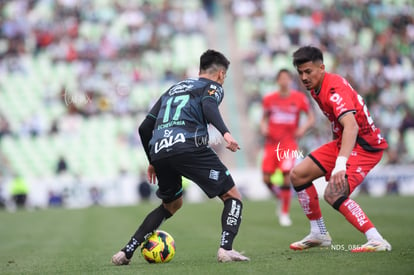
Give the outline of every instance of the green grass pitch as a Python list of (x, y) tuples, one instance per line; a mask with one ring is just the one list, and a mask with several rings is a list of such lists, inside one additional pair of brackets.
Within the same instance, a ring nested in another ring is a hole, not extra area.
[(195, 204), (185, 203), (182, 209), (171, 219), (165, 222), (160, 228), (172, 234), (176, 243), (176, 256), (169, 264), (148, 264), (137, 252), (129, 266), (113, 266), (110, 262), (111, 256), (123, 246), (148, 211), (155, 207), (156, 203), (141, 204), (131, 207), (118, 207), (114, 208), (96, 207), (75, 210), (53, 209), (30, 211), (18, 211), (14, 213), (0, 211), (0, 274), (216, 274), (388, 274), (414, 274), (414, 198), (393, 196), (377, 198), (358, 196), (356, 200), (366, 212), (382, 234), (393, 245), (393, 251), (374, 253), (350, 253), (347, 248), (365, 243), (365, 237), (357, 231), (336, 211), (321, 200), (321, 206), (326, 223), (334, 242), (331, 248), (324, 249), (316, 248), (305, 251), (290, 251), (289, 244), (304, 237), (309, 232), (309, 225), (295, 198), (292, 202), (292, 214), (293, 226), (286, 228), (279, 227), (275, 215), (275, 202), (271, 200), (263, 201), (244, 201), (243, 220), (239, 234), (235, 241), (234, 248), (241, 251), (251, 258), (251, 262), (217, 263), (216, 258), (220, 234), (220, 219), (222, 204), (217, 199)]

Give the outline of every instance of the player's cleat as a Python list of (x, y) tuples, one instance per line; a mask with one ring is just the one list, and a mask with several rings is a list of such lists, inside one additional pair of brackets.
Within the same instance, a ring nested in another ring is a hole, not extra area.
[(288, 214), (280, 214), (279, 217), (279, 224), (284, 227), (288, 227), (292, 225), (292, 222)]
[(297, 242), (295, 242), (290, 245), (290, 249), (295, 250), (303, 250), (308, 249), (314, 247), (327, 247), (331, 246), (332, 240), (328, 232), (326, 233), (328, 234), (319, 234), (311, 233), (308, 235), (303, 239)]
[(127, 258), (125, 252), (121, 251), (120, 251), (113, 255), (111, 260), (114, 265), (128, 265), (130, 261), (131, 260)]
[(234, 250), (226, 250), (222, 248), (219, 248), (217, 255), (217, 258), (218, 262), (223, 262), (242, 261), (250, 261), (250, 259), (249, 258)]
[(360, 247), (353, 249), (350, 251), (354, 253), (363, 252), (370, 252), (387, 251), (391, 251), (392, 248), (390, 244), (384, 239), (380, 240), (371, 240), (366, 243)]

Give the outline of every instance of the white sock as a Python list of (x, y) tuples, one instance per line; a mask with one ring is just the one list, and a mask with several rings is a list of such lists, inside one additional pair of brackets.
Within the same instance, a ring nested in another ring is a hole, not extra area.
[(365, 232), (365, 235), (368, 241), (371, 240), (382, 240), (383, 238), (380, 234), (375, 227), (374, 227), (370, 229)]
[(325, 225), (323, 217), (319, 218), (321, 219), (314, 220), (310, 220), (311, 232), (312, 233), (320, 234), (324, 235), (327, 234), (327, 230)]

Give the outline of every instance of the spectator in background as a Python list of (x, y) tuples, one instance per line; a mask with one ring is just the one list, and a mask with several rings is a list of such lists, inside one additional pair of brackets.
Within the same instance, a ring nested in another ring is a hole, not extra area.
[(0, 170), (0, 209), (2, 209), (6, 207), (6, 200), (4, 196), (3, 190), (4, 182), (4, 176)]
[(10, 127), (9, 123), (7, 119), (4, 115), (0, 113), (0, 142), (2, 138), (3, 137), (7, 135), (11, 135), (12, 133), (10, 129)]
[(11, 188), (11, 194), (16, 207), (18, 208), (22, 208), (26, 207), (28, 192), (29, 194), (29, 188), (27, 183), (25, 179), (21, 176), (20, 175), (16, 175), (12, 181)]
[(407, 105), (403, 105), (405, 112), (405, 114), (400, 125), (399, 129), (399, 141), (397, 147), (394, 151), (398, 152), (398, 156), (395, 156), (399, 159), (397, 160), (405, 159), (406, 157), (407, 162), (414, 162), (414, 158), (410, 158), (407, 154), (408, 149), (407, 151), (406, 145), (410, 146), (414, 146), (411, 142), (407, 142), (408, 136), (408, 131), (414, 131), (414, 110), (408, 106)]
[(101, 190), (100, 188), (96, 186), (93, 186), (89, 188), (89, 193), (92, 204), (92, 205), (96, 206), (101, 204), (102, 196), (103, 195)]
[(65, 158), (63, 157), (65, 156), (60, 156), (57, 163), (56, 168), (56, 174), (58, 175), (64, 173), (68, 171), (68, 165)]
[(145, 172), (143, 171), (140, 176), (138, 184), (138, 193), (141, 200), (142, 201), (148, 201), (150, 198), (152, 193), (152, 189), (146, 178)]
[(63, 204), (63, 196), (59, 193), (53, 191), (49, 191), (48, 194), (48, 206), (51, 207), (61, 207)]
[(404, 105), (405, 113), (403, 120), (399, 128), (400, 136), (404, 136), (409, 129), (414, 129), (414, 110), (409, 107), (410, 106)]
[(206, 12), (208, 17), (210, 18), (214, 18), (216, 11), (216, 0), (202, 0), (203, 7)]

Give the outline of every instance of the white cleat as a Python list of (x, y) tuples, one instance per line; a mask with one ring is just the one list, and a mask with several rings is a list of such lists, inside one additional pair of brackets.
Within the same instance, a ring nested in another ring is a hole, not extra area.
[(249, 258), (234, 250), (226, 250), (220, 247), (217, 253), (217, 258), (218, 262), (223, 262), (242, 261), (250, 261), (250, 259)]
[(350, 251), (354, 253), (361, 252), (370, 252), (387, 251), (391, 251), (392, 249), (391, 245), (384, 239), (380, 240), (371, 240), (366, 243), (360, 247), (359, 247), (352, 250)]
[(314, 247), (327, 247), (331, 246), (332, 240), (328, 232), (326, 233), (328, 234), (319, 234), (311, 233), (308, 235), (303, 239), (297, 242), (295, 242), (290, 245), (290, 249), (295, 250), (303, 250), (308, 249)]
[(114, 265), (128, 265), (130, 261), (130, 259), (127, 259), (125, 252), (121, 251), (120, 251), (113, 255), (111, 260)]
[(288, 227), (292, 225), (292, 222), (289, 216), (289, 214), (280, 214), (279, 217), (279, 224), (284, 227)]

